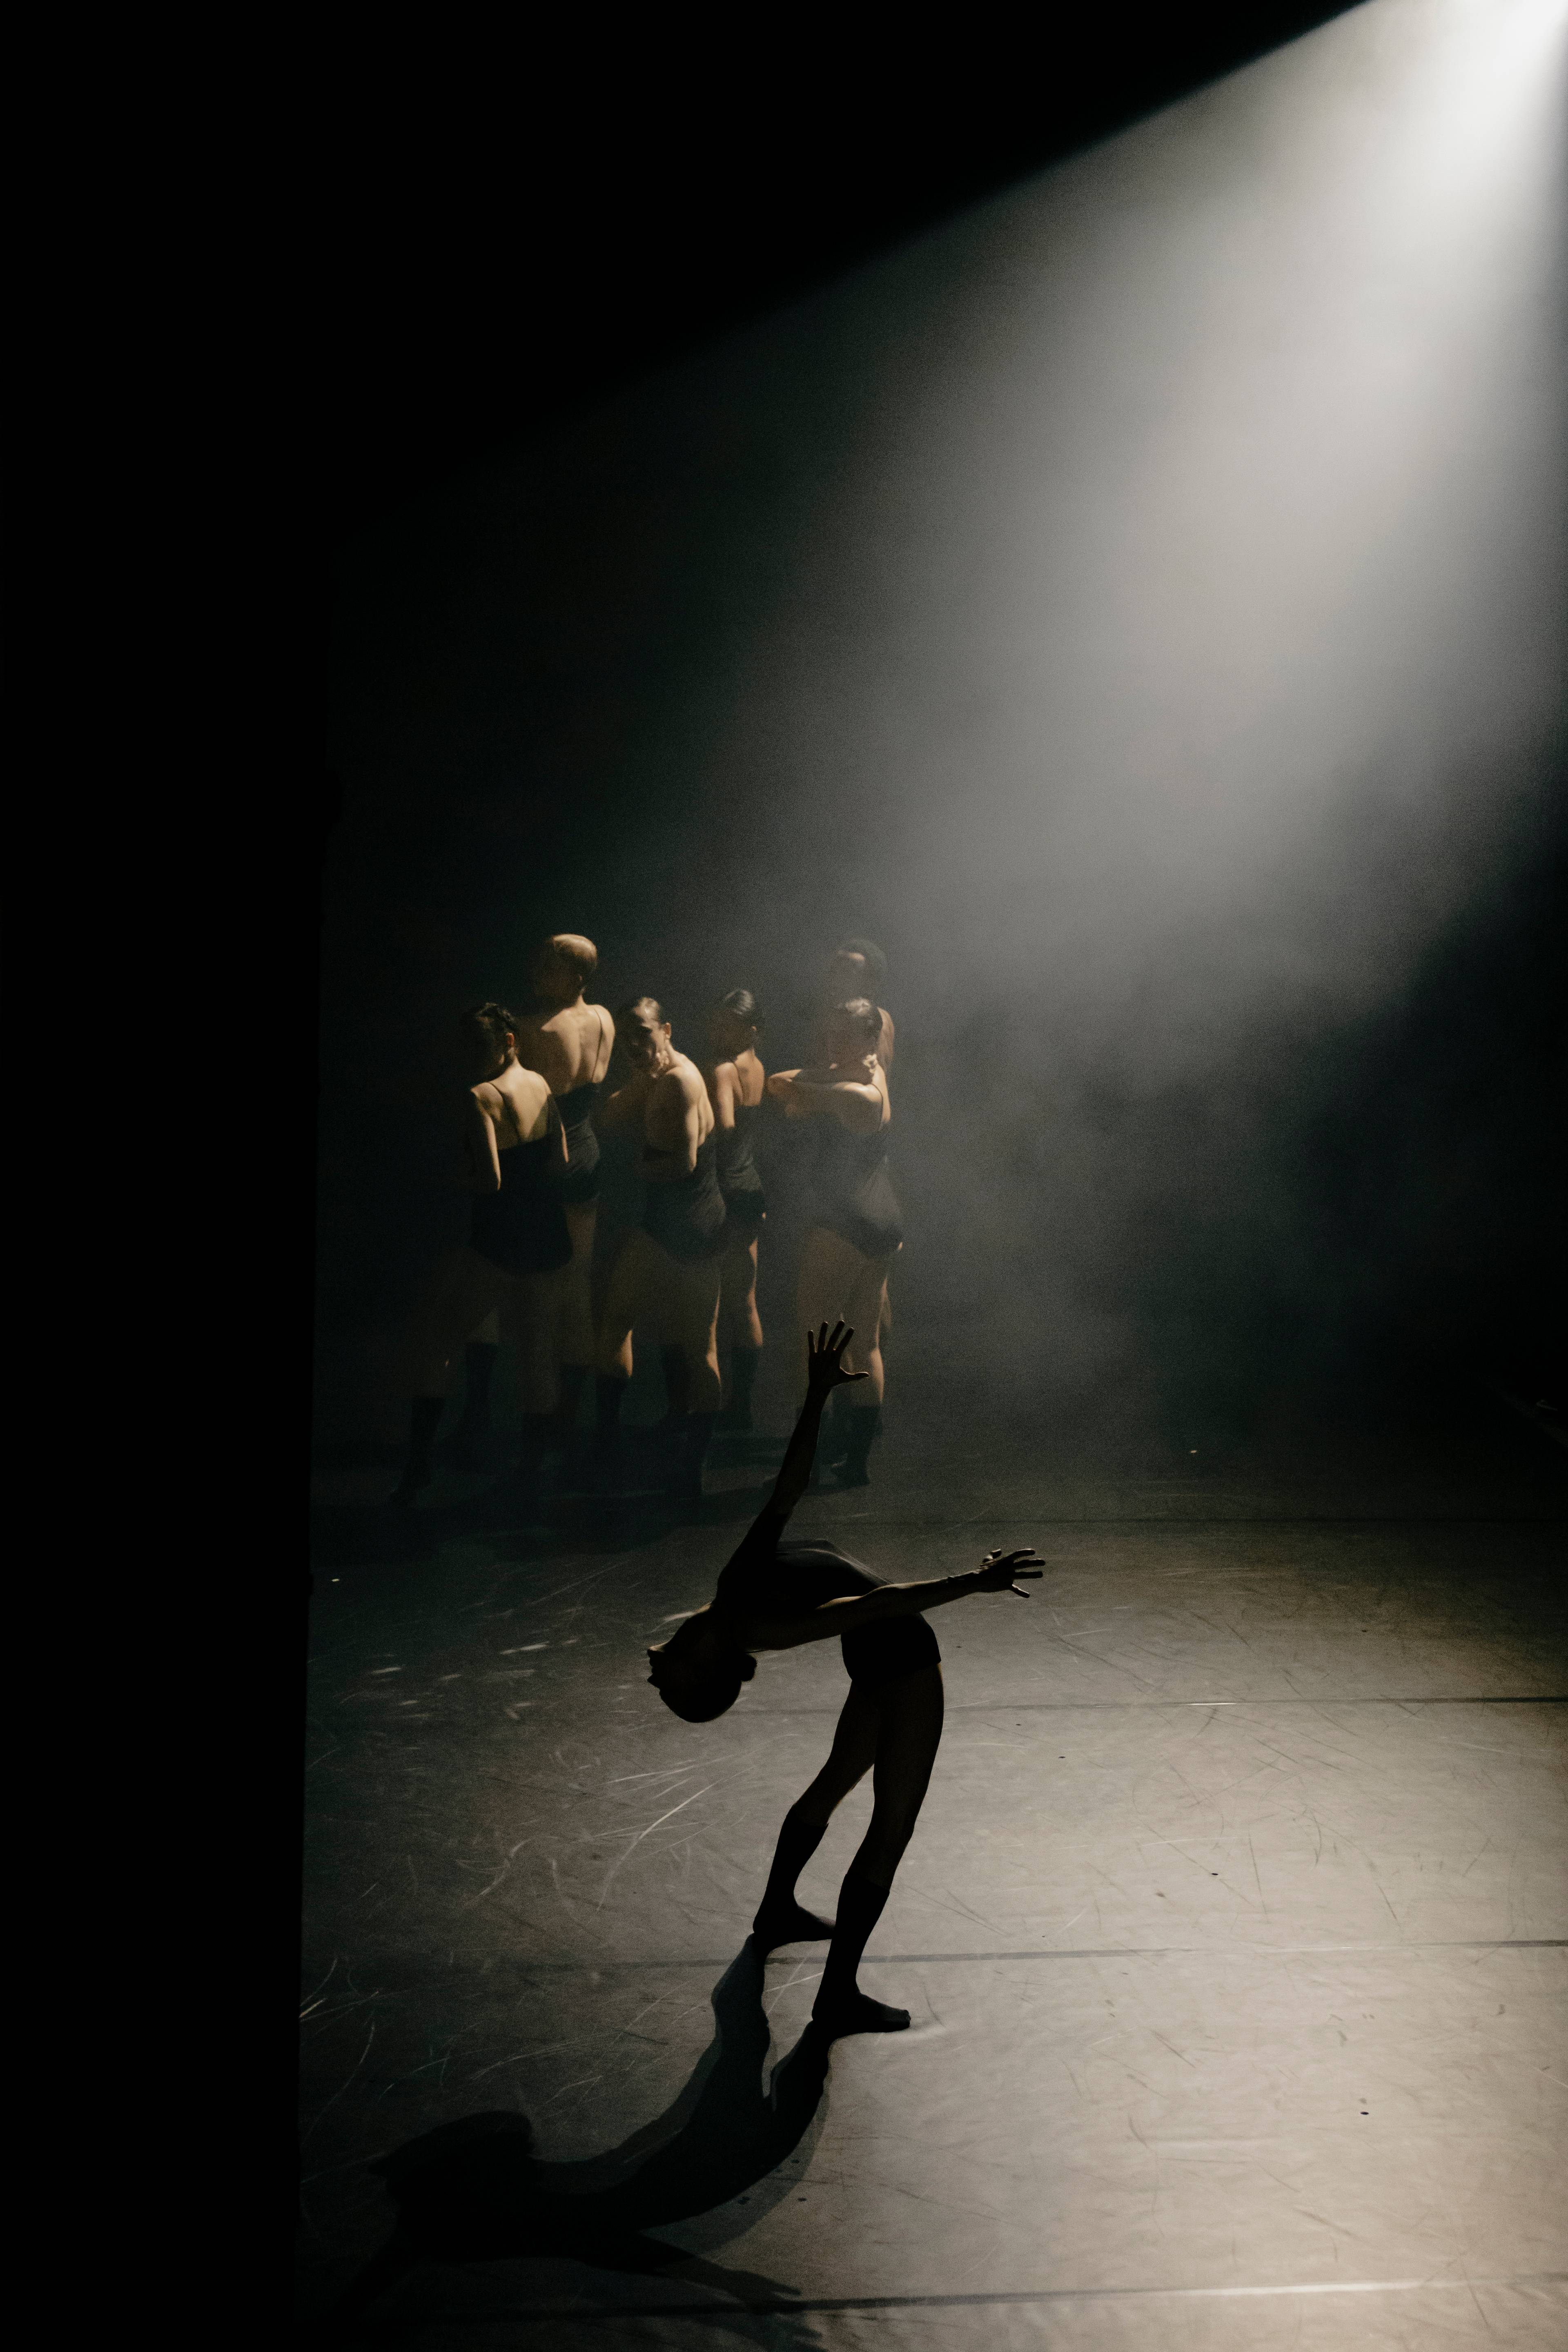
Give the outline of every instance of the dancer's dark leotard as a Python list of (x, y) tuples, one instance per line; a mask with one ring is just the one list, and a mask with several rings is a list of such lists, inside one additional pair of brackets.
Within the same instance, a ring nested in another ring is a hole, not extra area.
[[(588, 1205), (596, 1201), (599, 1186), (600, 1147), (592, 1115), (602, 1088), (600, 1082), (586, 1082), (556, 1097), (566, 1136), (566, 1164), (558, 1180), (561, 1199), (568, 1205)], [(605, 1024), (600, 1013), (601, 1045), (604, 1042)]]
[[(742, 1622), (748, 1618), (796, 1616), (833, 1598), (877, 1591), (884, 1582), (826, 1540), (782, 1540), (784, 1521), (769, 1507), (760, 1515), (719, 1577), (714, 1604), (716, 1612)], [(913, 1615), (858, 1628), (841, 1636), (842, 1659), (853, 1683), (867, 1692), (876, 1691), (910, 1673), (940, 1663), (941, 1654), (935, 1635), (922, 1616)]]
[(723, 1248), (725, 1209), (717, 1177), (715, 1148), (712, 1134), (698, 1150), (695, 1167), (690, 1173), (670, 1181), (647, 1183), (643, 1228), (674, 1257), (689, 1264), (715, 1257)]
[(735, 1102), (733, 1129), (715, 1129), (719, 1180), (731, 1228), (753, 1228), (762, 1222), (765, 1210), (765, 1195), (754, 1156), (754, 1134), (762, 1105), (749, 1106)]
[(500, 1190), (474, 1199), (470, 1238), (472, 1249), (492, 1264), (512, 1275), (555, 1270), (571, 1260), (572, 1246), (554, 1171), (559, 1160), (561, 1122), (557, 1104), (551, 1099), (547, 1133), (539, 1140), (514, 1145), (500, 1151)]
[(844, 1238), (865, 1257), (875, 1259), (889, 1255), (900, 1246), (903, 1237), (902, 1213), (887, 1168), (888, 1125), (870, 1134), (854, 1135), (830, 1116), (820, 1116), (815, 1178), (814, 1223)]
[(558, 1179), (559, 1197), (569, 1205), (584, 1205), (594, 1202), (598, 1196), (600, 1148), (592, 1116), (601, 1087), (598, 1083), (585, 1083), (555, 1098), (565, 1130), (567, 1153), (565, 1166)]

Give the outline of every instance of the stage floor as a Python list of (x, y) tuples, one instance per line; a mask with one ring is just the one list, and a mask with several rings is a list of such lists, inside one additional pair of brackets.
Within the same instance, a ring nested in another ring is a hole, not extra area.
[[(1568, 1885), (1563, 1840), (1564, 1456), (1480, 1395), (1438, 1439), (1303, 1423), (1255, 1448), (1124, 1448), (1117, 1459), (990, 1420), (986, 1433), (895, 1410), (868, 1490), (812, 1496), (798, 1515), (887, 1577), (946, 1575), (993, 1546), (1035, 1541), (1052, 1565), (1030, 1601), (986, 1596), (938, 1612), (949, 1716), (927, 1803), (861, 1975), (868, 1990), (912, 2011), (909, 2032), (837, 2042), (823, 2065), (802, 2039), (825, 1947), (792, 1948), (758, 1969), (744, 1944), (781, 1815), (822, 1759), (846, 1684), (836, 1644), (768, 1656), (732, 1713), (710, 1727), (681, 1725), (646, 1686), (643, 1646), (700, 1602), (763, 1493), (784, 1429), (715, 1460), (701, 1518), (563, 1499), (548, 1526), (510, 1533), (373, 1507), (380, 1473), (323, 1481), (313, 1610), (305, 1941), (301, 2310), (323, 2315), (390, 2239), (395, 2207), (371, 2162), (468, 2117), (416, 2183), (408, 2209), (437, 2252), (366, 2289), (357, 2329), (427, 2351), (622, 2346), (1172, 2352), (1395, 2346), (1559, 2351), (1568, 2340)], [(840, 1809), (801, 1889), (828, 1912), (869, 1808), (868, 1786)]]

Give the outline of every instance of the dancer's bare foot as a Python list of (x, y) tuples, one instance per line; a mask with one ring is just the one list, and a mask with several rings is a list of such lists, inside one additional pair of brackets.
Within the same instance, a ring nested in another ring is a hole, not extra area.
[(896, 2032), (907, 2029), (910, 2023), (910, 2011), (876, 2001), (858, 1990), (845, 2000), (814, 2008), (812, 2024), (833, 2040), (858, 2033)]
[(831, 1940), (834, 1924), (825, 1920), (798, 1903), (793, 1902), (773, 1911), (760, 1911), (752, 1924), (752, 1937), (759, 1951), (765, 1954), (783, 1945)]

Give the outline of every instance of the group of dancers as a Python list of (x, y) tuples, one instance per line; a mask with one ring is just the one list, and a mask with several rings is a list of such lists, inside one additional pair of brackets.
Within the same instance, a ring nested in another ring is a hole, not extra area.
[[(497, 1347), (505, 1339), (516, 1347), (522, 1412), (519, 1463), (506, 1493), (523, 1508), (536, 1500), (543, 1463), (556, 1450), (571, 1460), (584, 1387), (594, 1379), (595, 1425), (586, 1464), (591, 1483), (612, 1486), (625, 1477), (619, 1420), (637, 1342), (658, 1346), (667, 1387), (662, 1482), (676, 1496), (695, 1501), (714, 1427), (747, 1430), (763, 1336), (756, 1302), (759, 1244), (767, 1207), (755, 1142), (766, 1097), (812, 1129), (811, 1216), (795, 1286), (800, 1328), (843, 1322), (865, 1335), (850, 1366), (863, 1390), (831, 1426), (822, 1457), (842, 1486), (866, 1485), (882, 1414), (889, 1275), (903, 1242), (902, 1218), (887, 1164), (895, 1024), (878, 1000), (887, 964), (874, 941), (847, 940), (829, 962), (813, 1065), (768, 1074), (760, 1056), (761, 1013), (750, 991), (733, 988), (710, 1009), (703, 1064), (679, 1050), (661, 1003), (644, 994), (611, 1013), (587, 996), (599, 958), (591, 940), (563, 932), (545, 941), (532, 969), (533, 1009), (520, 1014), (493, 1001), (462, 1015), (466, 1177), (474, 1196), (469, 1242), (443, 1259), (426, 1286), (413, 1321), (409, 1448), (394, 1502), (407, 1507), (431, 1484), (438, 1427), (460, 1366), (466, 1370), (464, 1414), (447, 1444), (459, 1464), (479, 1462)], [(635, 1138), (646, 1199), (640, 1223), (622, 1239), (595, 1318), (593, 1286), (601, 1131)], [(618, 1055), (620, 1084), (605, 1093)]]
[[(612, 1014), (586, 997), (598, 953), (585, 937), (558, 933), (539, 952), (534, 1011), (521, 1016), (492, 1002), (463, 1016), (467, 1167), (474, 1199), (470, 1240), (438, 1266), (417, 1311), (409, 1454), (395, 1500), (407, 1505), (430, 1483), (435, 1436), (461, 1360), (468, 1366), (461, 1447), (483, 1426), (490, 1363), (501, 1337), (517, 1345), (523, 1413), (518, 1498), (531, 1502), (545, 1455), (571, 1444), (588, 1377), (595, 1380), (594, 1475), (615, 1480), (622, 1404), (638, 1339), (659, 1345), (668, 1393), (667, 1479), (678, 1494), (697, 1497), (714, 1423), (747, 1429), (763, 1334), (756, 1304), (758, 1249), (767, 1209), (754, 1139), (765, 1097), (813, 1127), (812, 1203), (795, 1292), (807, 1394), (769, 1499), (720, 1575), (713, 1599), (648, 1651), (649, 1681), (683, 1721), (710, 1723), (734, 1704), (763, 1653), (838, 1637), (850, 1685), (826, 1763), (784, 1819), (751, 1937), (762, 1956), (787, 1944), (828, 1941), (813, 2026), (829, 2036), (907, 2028), (910, 2013), (864, 1994), (856, 1973), (923, 1802), (942, 1731), (941, 1654), (925, 1612), (974, 1593), (1024, 1591), (1043, 1567), (1033, 1549), (987, 1554), (976, 1570), (936, 1580), (887, 1584), (826, 1538), (787, 1542), (784, 1529), (823, 1454), (844, 1485), (864, 1485), (883, 1399), (889, 1276), (903, 1239), (888, 1164), (894, 1024), (878, 999), (886, 962), (872, 941), (849, 940), (832, 958), (813, 1066), (766, 1073), (756, 1000), (737, 987), (711, 1009), (705, 1066), (679, 1052), (660, 1003), (640, 995)], [(637, 1138), (646, 1200), (640, 1224), (622, 1239), (595, 1320), (592, 1287), (601, 1129)], [(874, 1775), (871, 1822), (843, 1880), (833, 1922), (805, 1907), (795, 1889), (836, 1807), (869, 1770)], [(602, 1097), (616, 1054), (625, 1071), (617, 1088)], [(728, 1343), (728, 1400), (718, 1351), (721, 1327)]]

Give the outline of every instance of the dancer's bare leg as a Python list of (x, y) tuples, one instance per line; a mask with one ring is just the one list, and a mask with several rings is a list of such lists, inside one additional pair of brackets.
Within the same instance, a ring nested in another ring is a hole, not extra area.
[(721, 1271), (715, 1259), (685, 1265), (658, 1251), (664, 1262), (655, 1291), (655, 1315), (660, 1346), (679, 1347), (685, 1356), (689, 1387), (686, 1411), (689, 1414), (713, 1414), (719, 1409), (721, 1384), (717, 1349), (717, 1328), (721, 1293)]
[(595, 1339), (594, 1363), (598, 1378), (616, 1377), (626, 1383), (633, 1376), (633, 1328), (645, 1318), (650, 1305), (653, 1271), (649, 1263), (657, 1245), (638, 1227), (626, 1234), (612, 1268)]
[(721, 1295), (721, 1269), (718, 1258), (690, 1263), (678, 1260), (653, 1244), (656, 1255), (662, 1261), (654, 1295), (655, 1319), (668, 1368), (672, 1358), (681, 1375), (679, 1393), (684, 1407), (668, 1430), (674, 1448), (667, 1470), (670, 1492), (689, 1504), (701, 1501), (702, 1467), (722, 1394), (716, 1342)]
[(797, 1319), (816, 1316), (816, 1327), (841, 1318), (854, 1326), (855, 1337), (844, 1358), (846, 1367), (867, 1376), (836, 1400), (832, 1422), (826, 1423), (814, 1472), (814, 1484), (824, 1469), (836, 1469), (840, 1486), (868, 1486), (869, 1449), (879, 1433), (885, 1386), (884, 1360), (880, 1345), (888, 1275), (897, 1253), (875, 1259), (866, 1257), (841, 1236), (822, 1227), (812, 1227), (805, 1237), (797, 1286)]
[(595, 1354), (592, 1292), (592, 1272), (596, 1223), (596, 1202), (564, 1204), (564, 1212), (573, 1251), (572, 1261), (564, 1272), (563, 1298), (560, 1318), (561, 1414), (567, 1430), (575, 1425), (581, 1391), (594, 1368)]
[(509, 1283), (500, 1311), (501, 1333), (516, 1346), (520, 1394), (525, 1417), (552, 1415), (557, 1401), (559, 1337), (571, 1267), (558, 1270), (518, 1276)]
[(749, 1239), (734, 1239), (728, 1244), (721, 1262), (721, 1323), (727, 1344), (760, 1350), (764, 1339), (756, 1304), (756, 1289), (758, 1267), (758, 1236), (753, 1233)]
[(901, 2030), (910, 2023), (909, 2011), (876, 2001), (859, 1990), (855, 1976), (866, 1943), (884, 1906), (890, 1884), (911, 1835), (928, 1786), (942, 1732), (944, 1697), (940, 1666), (931, 1665), (900, 1678), (880, 1692), (880, 1718), (874, 1764), (874, 1802), (871, 1824), (843, 1881), (831, 1948), (814, 2010), (814, 2022), (831, 2034)]
[(463, 1352), (464, 1382), (462, 1412), (457, 1427), (443, 1444), (443, 1454), (455, 1466), (468, 1470), (485, 1466), (487, 1442), (490, 1434), (490, 1395), (501, 1339), (500, 1309), (494, 1310), (468, 1335)]
[(720, 1297), (720, 1268), (716, 1258), (689, 1264), (675, 1258), (645, 1232), (638, 1228), (628, 1234), (612, 1273), (598, 1331), (595, 1356), (598, 1426), (595, 1450), (602, 1464), (614, 1458), (621, 1396), (632, 1375), (634, 1331), (640, 1329), (668, 1347), (681, 1349), (689, 1381), (681, 1454), (686, 1471), (693, 1470), (700, 1491), (701, 1457), (721, 1396), (716, 1333)]
[(818, 1846), (833, 1811), (872, 1768), (876, 1759), (882, 1709), (879, 1698), (852, 1685), (838, 1720), (827, 1762), (784, 1818), (765, 1892), (752, 1929), (754, 1940), (763, 1953), (783, 1943), (822, 1940), (831, 1937), (833, 1926), (800, 1905), (794, 1892), (800, 1872)]
[(412, 1394), (447, 1397), (453, 1386), (461, 1350), (469, 1334), (482, 1325), (500, 1304), (508, 1283), (505, 1275), (470, 1249), (461, 1248), (446, 1255), (434, 1268), (419, 1297), (412, 1318), (407, 1346), (406, 1383)]
[(797, 1320), (803, 1331), (841, 1319), (854, 1326), (856, 1336), (843, 1360), (847, 1368), (868, 1376), (855, 1391), (857, 1405), (866, 1408), (883, 1402), (884, 1370), (880, 1343), (883, 1297), (891, 1256), (869, 1260), (837, 1234), (814, 1226), (805, 1236), (797, 1285)]
[(763, 1338), (756, 1300), (758, 1265), (758, 1235), (754, 1231), (747, 1237), (731, 1238), (721, 1260), (720, 1334), (727, 1348), (730, 1374), (729, 1390), (718, 1427), (746, 1432), (752, 1428), (752, 1400)]
[(392, 1499), (405, 1507), (432, 1481), (431, 1452), (443, 1407), (454, 1383), (458, 1359), (468, 1335), (499, 1306), (508, 1286), (507, 1276), (471, 1249), (462, 1248), (447, 1254), (438, 1263), (425, 1286), (412, 1317), (405, 1353), (406, 1388), (413, 1400), (409, 1447), (403, 1475)]

